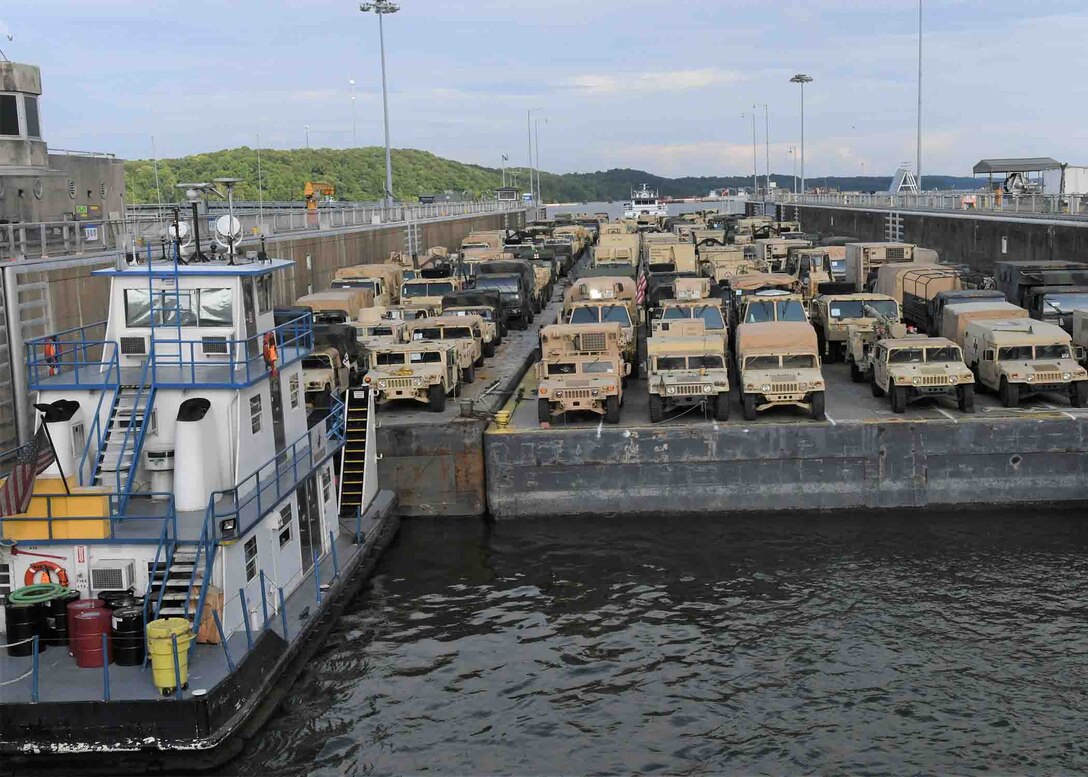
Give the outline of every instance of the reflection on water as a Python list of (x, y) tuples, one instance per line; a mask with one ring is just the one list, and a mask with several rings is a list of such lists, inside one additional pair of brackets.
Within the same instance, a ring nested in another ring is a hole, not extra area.
[(1079, 515), (953, 516), (630, 520), (568, 519), (488, 526), (475, 521), (408, 520), (369, 588), (356, 600), (270, 724), (224, 774), (518, 774), (666, 772), (1030, 773), (1084, 771), (1088, 766), (1083, 710), (1088, 709), (1088, 624), (1086, 598), (1088, 533)]

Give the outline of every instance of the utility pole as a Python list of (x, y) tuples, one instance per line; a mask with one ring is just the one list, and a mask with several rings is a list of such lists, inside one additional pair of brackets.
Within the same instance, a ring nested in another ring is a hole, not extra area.
[(922, 167), (921, 163), (922, 133), (922, 71), (923, 15), (923, 0), (919, 0), (918, 7), (918, 95), (917, 128), (916, 173), (916, 183), (919, 195), (922, 191)]
[(770, 197), (770, 161), (769, 126), (769, 108), (768, 104), (757, 104), (753, 104), (753, 109), (760, 107), (764, 107), (765, 123), (765, 133), (766, 155), (765, 163), (766, 165), (765, 196)]
[(392, 205), (393, 199), (389, 121), (389, 117), (384, 40), (383, 16), (389, 14), (394, 14), (400, 10), (399, 4), (390, 0), (373, 0), (373, 2), (364, 2), (359, 4), (359, 10), (365, 13), (373, 11), (378, 16), (380, 45), (384, 122), (386, 175), (385, 186), (386, 191), (384, 199), (387, 205)]
[[(753, 200), (758, 194), (758, 164), (756, 118), (754, 111), (751, 114), (752, 121), (753, 169)], [(741, 118), (746, 118), (749, 114), (744, 112)]]
[(805, 148), (804, 125), (804, 87), (806, 83), (811, 83), (814, 78), (802, 73), (794, 75), (790, 80), (791, 83), (796, 83), (800, 85), (801, 123), (801, 171), (800, 194), (804, 194), (806, 190), (805, 169)]
[(352, 147), (357, 148), (357, 141), (356, 98), (355, 87), (356, 83), (354, 78), (352, 78), (348, 80), (351, 88), (352, 125)]
[(501, 156), (502, 162), (502, 185), (505, 189), (506, 185), (506, 164), (508, 160), (508, 155), (504, 154)]
[[(543, 204), (541, 177), (541, 173), (539, 153), (539, 123), (542, 117), (536, 117), (534, 124), (534, 138), (536, 153), (536, 180), (538, 200), (539, 205)], [(548, 122), (547, 117), (542, 119), (547, 124)]]

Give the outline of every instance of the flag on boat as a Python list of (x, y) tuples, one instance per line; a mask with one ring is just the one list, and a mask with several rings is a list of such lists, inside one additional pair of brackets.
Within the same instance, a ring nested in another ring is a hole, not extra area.
[(10, 516), (25, 513), (29, 506), (36, 477), (49, 467), (56, 457), (47, 435), (43, 421), (31, 443), (20, 449), (17, 455), (15, 465), (0, 490), (0, 516)]

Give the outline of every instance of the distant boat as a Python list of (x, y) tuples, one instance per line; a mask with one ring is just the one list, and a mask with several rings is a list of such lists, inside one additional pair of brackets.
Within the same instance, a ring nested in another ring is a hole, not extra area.
[(624, 203), (624, 218), (637, 218), (643, 215), (662, 217), (668, 215), (667, 205), (661, 200), (657, 191), (650, 190), (647, 184), (643, 184), (637, 189), (632, 192), (631, 201)]

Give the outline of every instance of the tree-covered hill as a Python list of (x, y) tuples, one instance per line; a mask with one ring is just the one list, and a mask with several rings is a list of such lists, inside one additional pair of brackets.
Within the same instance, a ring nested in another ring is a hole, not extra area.
[[(306, 181), (327, 181), (335, 186), (337, 199), (352, 201), (380, 200), (384, 181), (384, 150), (378, 146), (353, 149), (325, 149), (263, 150), (260, 155), (264, 199), (268, 201), (301, 200)], [(632, 169), (617, 169), (589, 173), (541, 174), (544, 200), (563, 202), (624, 200), (635, 186), (645, 183), (665, 196), (680, 197), (706, 195), (710, 190), (751, 186), (752, 177), (691, 177), (671, 179)], [(420, 195), (454, 191), (479, 197), (501, 185), (501, 170), (457, 162), (415, 149), (397, 149), (393, 151), (394, 194), (400, 199), (413, 200)], [(235, 192), (240, 200), (258, 200), (258, 176), (257, 153), (253, 148), (243, 147), (158, 161), (159, 185), (164, 202), (182, 201), (184, 193), (176, 187), (177, 183), (208, 181), (219, 176), (245, 179)], [(157, 201), (152, 160), (126, 161), (127, 195), (130, 203), (145, 203)], [(886, 191), (891, 177), (846, 178), (808, 179), (808, 184), (846, 190)], [(924, 180), (927, 188), (975, 188), (972, 179), (932, 176)], [(524, 168), (511, 168), (508, 172), (517, 172), (519, 188), (527, 189), (528, 176)], [(785, 189), (794, 184), (791, 176), (772, 175), (772, 180)]]

